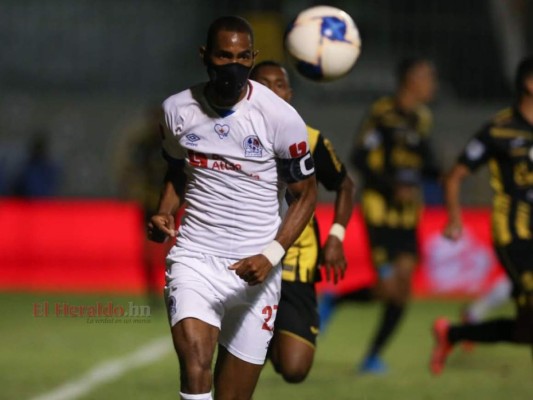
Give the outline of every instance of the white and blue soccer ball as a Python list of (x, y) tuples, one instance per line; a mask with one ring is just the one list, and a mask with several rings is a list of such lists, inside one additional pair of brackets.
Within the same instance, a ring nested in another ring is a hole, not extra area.
[(331, 81), (344, 76), (351, 71), (361, 53), (361, 41), (359, 31), (351, 16), (339, 8), (328, 6), (315, 6), (302, 11), (288, 27), (285, 37), (285, 47), (297, 71), (305, 77), (315, 81)]

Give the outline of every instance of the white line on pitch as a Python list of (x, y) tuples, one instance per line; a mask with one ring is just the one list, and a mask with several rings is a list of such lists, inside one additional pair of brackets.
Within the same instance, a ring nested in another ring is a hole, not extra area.
[(166, 336), (148, 343), (134, 352), (126, 356), (109, 360), (96, 366), (77, 379), (65, 383), (51, 391), (33, 398), (30, 400), (74, 400), (90, 392), (97, 386), (119, 378), (128, 371), (155, 362), (171, 352), (172, 348), (170, 338)]

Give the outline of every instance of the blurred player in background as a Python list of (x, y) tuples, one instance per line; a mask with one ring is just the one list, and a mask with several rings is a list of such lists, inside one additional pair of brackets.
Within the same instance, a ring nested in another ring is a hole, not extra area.
[(434, 324), (435, 346), (432, 354), (430, 367), (433, 374), (438, 374), (442, 372), (447, 357), (455, 344), (461, 341), (482, 342), (509, 342), (533, 345), (533, 57), (529, 57), (521, 62), (517, 69), (516, 80), (517, 101), (515, 105), (500, 112), (475, 135), (470, 140), (446, 179), (445, 186), (445, 198), (448, 210), (449, 220), (444, 232), (445, 236), (455, 241), (461, 236), (462, 228), (460, 201), (460, 186), (462, 181), (480, 166), (488, 163), (491, 175), (490, 183), (494, 191), (492, 219), (492, 232), (495, 249), (501, 263), (513, 283), (513, 296), (516, 306), (516, 317), (495, 319), (476, 324), (452, 325), (444, 318), (437, 319)]
[[(319, 325), (315, 287), (315, 282), (320, 279), (319, 261), (325, 266), (327, 278), (336, 282), (343, 277), (346, 266), (343, 244), (346, 226), (350, 218), (353, 206), (353, 197), (354, 185), (336, 154), (330, 141), (318, 131), (308, 126), (308, 138), (315, 165), (317, 179), (327, 190), (336, 192), (334, 220), (323, 248), (321, 250), (317, 221), (314, 217), (310, 220), (302, 234), (288, 250), (282, 261), (282, 292), (275, 324), (274, 336), (270, 345), (269, 356), (276, 370), (287, 382), (296, 383), (303, 381), (310, 371), (313, 361)], [(292, 90), (287, 71), (279, 63), (272, 61), (265, 61), (256, 65), (250, 74), (250, 78), (265, 85), (285, 101), (290, 102), (292, 97)]]
[[(253, 32), (248, 22), (238, 17), (230, 16), (217, 19), (209, 27), (206, 45), (200, 51), (209, 76), (209, 82), (196, 85), (169, 98), (164, 102), (163, 149), (169, 168), (158, 212), (149, 223), (149, 237), (160, 240), (166, 235), (176, 236), (173, 217), (182, 200), (186, 204), (176, 243), (168, 254), (166, 297), (172, 335), (180, 366), (181, 399), (212, 400), (211, 391), (214, 380), (215, 399), (251, 399), (266, 357), (281, 291), (281, 268), (279, 264), (286, 251), (302, 232), (312, 215), (316, 201), (316, 182), (305, 123), (293, 108), (261, 84), (247, 80), (256, 55), (253, 45)], [(286, 186), (292, 198), (282, 222), (280, 214), (280, 206)], [(219, 345), (213, 379), (211, 369), (217, 341)]]
[[(142, 208), (145, 224), (149, 222), (151, 216), (157, 213), (159, 202), (160, 190), (167, 165), (161, 156), (161, 137), (159, 131), (159, 126), (161, 118), (161, 110), (159, 106), (147, 110), (145, 121), (118, 146), (117, 163), (119, 190), (120, 197), (124, 199), (134, 201)], [(161, 285), (159, 281), (165, 267), (163, 258), (171, 245), (170, 240), (163, 245), (146, 240), (143, 246), (143, 262), (147, 295), (152, 306), (159, 306), (161, 302)]]
[(397, 69), (397, 90), (393, 96), (381, 98), (374, 102), (361, 126), (352, 161), (363, 179), (361, 206), (370, 242), (372, 261), (376, 269), (378, 279), (374, 293), (384, 304), (382, 319), (359, 369), (360, 373), (384, 373), (387, 367), (380, 357), (382, 350), (400, 322), (410, 295), (412, 273), (418, 258), (416, 230), (422, 206), (421, 184), (423, 179), (435, 179), (440, 175), (429, 145), (429, 135), (432, 125), (432, 115), (426, 104), (433, 99), (437, 86), (436, 70), (429, 60), (420, 58), (402, 60)]
[(34, 198), (39, 197), (51, 197), (59, 195), (60, 184), (62, 172), (59, 164), (54, 161), (50, 153), (50, 134), (45, 130), (40, 130), (35, 133), (28, 146), (28, 157), (15, 179), (12, 191), (12, 195), (20, 197)]

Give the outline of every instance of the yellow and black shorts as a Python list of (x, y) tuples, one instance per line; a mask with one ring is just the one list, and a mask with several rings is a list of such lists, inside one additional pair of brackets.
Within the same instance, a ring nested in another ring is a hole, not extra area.
[(316, 343), (316, 338), (319, 332), (319, 317), (317, 309), (317, 301), (314, 283), (308, 283), (295, 281), (293, 282), (283, 280), (282, 283), (281, 297), (275, 323), (275, 331), (279, 333), (287, 334), (296, 338), (314, 347)]
[(405, 254), (409, 254), (418, 257), (418, 246), (416, 228), (410, 228), (378, 226), (374, 226), (367, 224), (366, 227), (371, 250), (371, 254), (372, 262), (381, 278), (387, 278), (391, 274), (395, 259), (400, 255)]

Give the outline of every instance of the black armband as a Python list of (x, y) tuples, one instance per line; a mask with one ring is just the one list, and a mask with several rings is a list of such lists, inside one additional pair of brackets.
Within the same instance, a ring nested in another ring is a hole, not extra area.
[(300, 181), (305, 179), (311, 176), (315, 173), (314, 162), (310, 152), (308, 152), (301, 157), (296, 158), (284, 159), (278, 159), (278, 165), (277, 163), (278, 173), (279, 177), (286, 183), (292, 183)]

